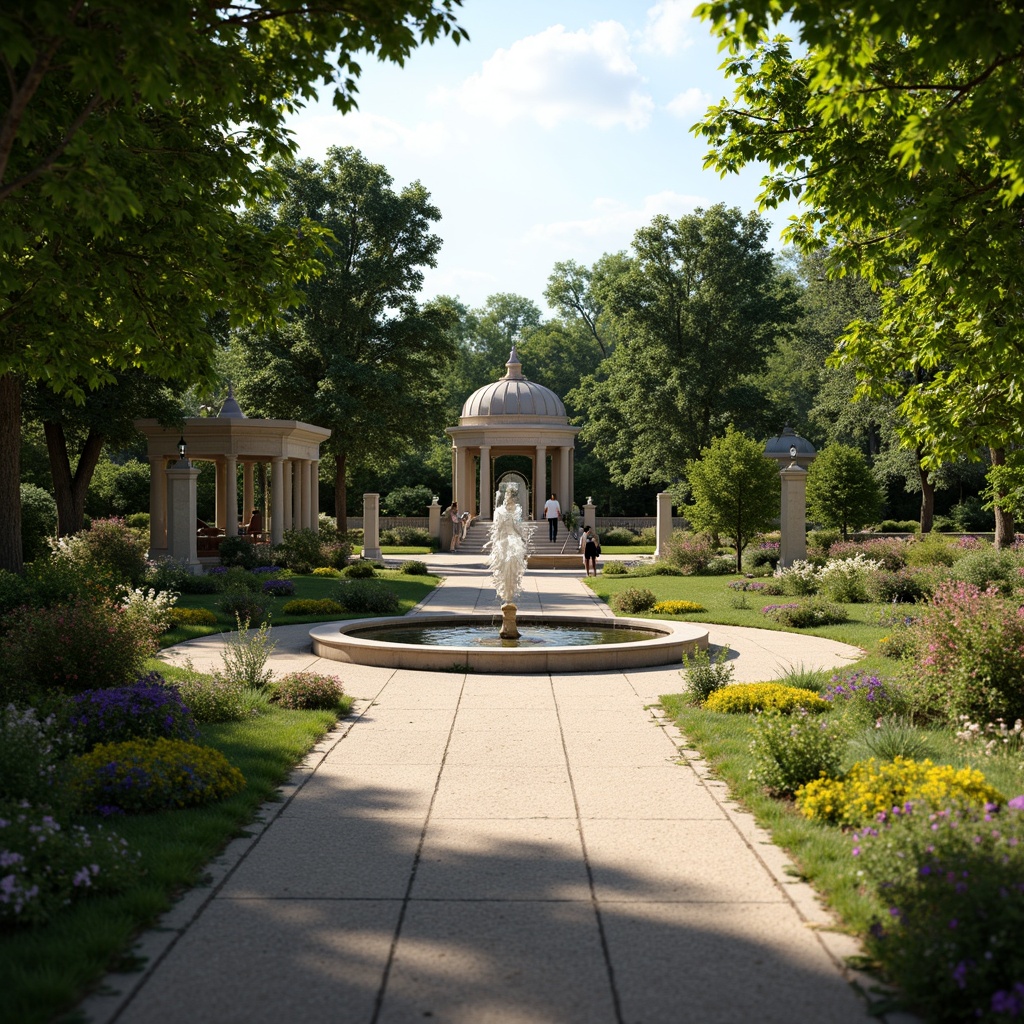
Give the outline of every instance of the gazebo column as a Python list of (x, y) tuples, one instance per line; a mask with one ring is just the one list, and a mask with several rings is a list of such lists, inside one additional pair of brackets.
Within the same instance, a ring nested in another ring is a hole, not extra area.
[(299, 462), (300, 482), (299, 491), (301, 503), (299, 525), (300, 529), (312, 529), (310, 481), (310, 460), (302, 458)]
[(218, 457), (214, 460), (215, 466), (215, 526), (222, 530), (226, 530), (227, 511), (226, 492), (226, 466), (223, 458)]
[(535, 518), (539, 520), (544, 518), (543, 509), (547, 499), (546, 486), (546, 445), (537, 445), (535, 451), (534, 476)]
[(293, 526), (293, 465), (291, 460), (286, 460), (283, 465), (283, 493), (282, 497), (283, 519), (282, 530), (291, 530)]
[(461, 512), (469, 508), (471, 503), (472, 487), (470, 476), (471, 457), (466, 446), (458, 449), (457, 466), (457, 501)]
[(279, 544), (283, 541), (284, 523), (284, 476), (283, 457), (277, 456), (271, 458), (271, 544)]
[(311, 460), (310, 465), (310, 497), (311, 519), (311, 529), (318, 534), (319, 530), (319, 460)]
[(480, 493), (479, 516), (485, 519), (491, 518), (492, 512), (491, 503), (492, 497), (490, 445), (482, 445), (480, 449)]
[(570, 506), (574, 504), (574, 479), (575, 475), (574, 452), (574, 447), (569, 447), (569, 493), (568, 497)]
[(229, 537), (238, 537), (238, 517), (237, 470), (237, 455), (230, 454), (225, 457), (225, 483), (226, 519), (225, 534)]
[(246, 460), (243, 464), (243, 504), (242, 513), (243, 519), (247, 522), (250, 515), (255, 507), (254, 472), (254, 464)]
[(166, 552), (167, 544), (167, 479), (165, 472), (167, 461), (165, 456), (149, 457), (150, 467), (150, 547), (149, 558), (155, 558), (158, 552)]
[(564, 513), (572, 507), (572, 497), (570, 491), (570, 459), (571, 449), (563, 445), (559, 450), (559, 481), (558, 496)]

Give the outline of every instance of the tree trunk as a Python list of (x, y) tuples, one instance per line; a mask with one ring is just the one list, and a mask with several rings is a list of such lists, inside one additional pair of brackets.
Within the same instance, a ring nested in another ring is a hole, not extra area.
[(21, 574), (23, 567), (23, 547), (21, 527), (20, 482), (21, 411), (21, 383), (13, 373), (0, 375), (0, 569)]
[[(1001, 506), (1002, 491), (994, 494), (995, 532), (994, 544), (997, 549), (1011, 547), (1015, 539), (1015, 520), (1013, 514)], [(1001, 466), (1005, 464), (1005, 450), (1001, 448), (990, 448), (990, 457), (993, 466)]]
[(935, 488), (928, 471), (923, 468), (920, 462), (921, 454), (918, 450), (918, 469), (921, 486), (920, 529), (922, 535), (929, 533), (933, 530)]
[(343, 535), (348, 531), (347, 520), (346, 460), (346, 453), (335, 454), (335, 469), (336, 473), (335, 486), (335, 509), (338, 533)]
[(43, 422), (58, 513), (58, 535), (62, 537), (80, 532), (84, 525), (84, 505), (88, 487), (102, 451), (105, 436), (90, 430), (73, 475), (71, 470), (66, 438), (63, 428), (59, 423)]

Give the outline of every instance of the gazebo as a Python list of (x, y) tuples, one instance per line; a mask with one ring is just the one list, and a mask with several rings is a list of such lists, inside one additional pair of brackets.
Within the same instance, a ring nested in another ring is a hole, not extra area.
[[(524, 455), (532, 460), (532, 500), (522, 505), (537, 518), (543, 518), (543, 506), (548, 495), (554, 491), (564, 510), (571, 506), (574, 494), (573, 467), (575, 438), (580, 428), (569, 425), (565, 408), (561, 400), (553, 391), (524, 377), (518, 353), (513, 345), (503, 378), (474, 392), (464, 403), (458, 426), (447, 428), (453, 444), (452, 493), (460, 508), (486, 519), (491, 517), (494, 485), (493, 461), (504, 455)], [(550, 486), (548, 482), (548, 459), (550, 458)]]
[(199, 471), (192, 466), (193, 461), (211, 461), (216, 467), (216, 512), (211, 532), (218, 537), (234, 537), (240, 534), (238, 479), (238, 465), (242, 467), (242, 513), (247, 516), (254, 508), (255, 467), (269, 462), (270, 509), (267, 530), (271, 543), (281, 543), (285, 529), (318, 529), (319, 509), (318, 486), (320, 447), (332, 434), (328, 429), (293, 420), (251, 419), (245, 416), (229, 388), (228, 397), (217, 417), (194, 417), (184, 420), (184, 429), (163, 427), (154, 419), (135, 420), (135, 427), (146, 435), (150, 471), (150, 558), (171, 557), (199, 568), (201, 554), (216, 555), (216, 543), (208, 545), (212, 550), (199, 551), (196, 506), (196, 479)]

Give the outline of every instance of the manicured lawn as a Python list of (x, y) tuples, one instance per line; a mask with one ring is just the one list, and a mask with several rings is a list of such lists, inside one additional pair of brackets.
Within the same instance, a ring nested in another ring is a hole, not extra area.
[[(264, 716), (243, 722), (203, 726), (202, 741), (219, 749), (246, 776), (246, 788), (231, 798), (203, 807), (120, 817), (105, 822), (141, 853), (145, 873), (134, 886), (116, 895), (89, 897), (66, 909), (47, 924), (30, 929), (0, 929), (0, 1020), (28, 1024), (45, 1024), (77, 1003), (87, 988), (112, 967), (129, 970), (134, 966), (124, 954), (137, 931), (149, 925), (172, 904), (175, 895), (201, 882), (202, 869), (254, 816), (258, 807), (273, 796), (292, 769), (350, 706), (348, 698), (339, 712), (273, 710)], [(152, 668), (163, 668), (160, 662), (150, 662)]]
[(602, 555), (634, 555), (638, 556), (647, 555), (652, 555), (654, 552), (654, 545), (606, 545), (602, 544)]

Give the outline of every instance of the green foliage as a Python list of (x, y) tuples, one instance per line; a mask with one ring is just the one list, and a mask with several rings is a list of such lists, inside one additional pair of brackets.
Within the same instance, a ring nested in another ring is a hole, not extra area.
[(612, 598), (611, 605), (616, 612), (629, 615), (649, 611), (653, 608), (657, 601), (656, 595), (651, 590), (636, 588), (629, 588), (617, 594)]
[(614, 527), (604, 531), (601, 538), (603, 545), (610, 546), (630, 546), (637, 542), (637, 536), (631, 530), (621, 527)]
[(240, 567), (246, 569), (252, 569), (261, 564), (261, 555), (256, 546), (249, 540), (240, 536), (234, 537), (223, 537), (217, 549), (221, 565), (231, 567)]
[(428, 575), (428, 566), (422, 561), (409, 559), (403, 562), (399, 571), (403, 574), (410, 575)]
[(380, 536), (381, 544), (388, 546), (403, 547), (432, 547), (434, 540), (427, 529), (410, 527), (398, 527), (382, 531)]
[[(67, 752), (67, 732), (59, 716), (52, 714), (44, 715), (34, 708), (8, 704), (0, 707), (0, 801), (25, 800), (31, 803), (47, 804), (54, 802), (54, 790), (59, 782), (58, 763)], [(0, 832), (0, 844), (4, 841)]]
[(360, 560), (349, 565), (341, 570), (341, 576), (347, 579), (367, 579), (375, 577), (376, 573), (373, 563), (369, 561)]
[(267, 599), (249, 589), (232, 589), (224, 592), (218, 603), (220, 611), (227, 615), (247, 622), (252, 621), (265, 622), (268, 616)]
[(722, 646), (712, 660), (706, 648), (696, 649), (692, 655), (683, 654), (683, 662), (688, 698), (693, 704), (704, 704), (714, 694), (730, 684), (736, 667), (728, 663), (728, 648)]
[(884, 604), (916, 602), (930, 596), (934, 585), (932, 576), (920, 570), (905, 568), (893, 572), (878, 570), (870, 575), (866, 581), (866, 592), (871, 601)]
[(673, 531), (669, 541), (669, 549), (665, 559), (671, 564), (694, 575), (704, 574), (716, 556), (716, 550), (709, 537), (702, 534), (692, 534), (681, 531)]
[(425, 485), (399, 487), (391, 491), (384, 497), (381, 508), (382, 514), (387, 516), (404, 517), (422, 516), (427, 514), (427, 510), (431, 503), (433, 494), (430, 488)]
[(898, 758), (917, 760), (927, 757), (930, 752), (928, 741), (919, 729), (908, 718), (896, 716), (888, 716), (880, 719), (876, 724), (866, 727), (851, 739), (851, 748), (863, 758), (875, 758), (880, 762), (894, 761)]
[(750, 748), (755, 761), (749, 777), (773, 793), (779, 795), (791, 795), (813, 780), (832, 775), (838, 771), (845, 747), (845, 737), (841, 729), (823, 717), (811, 715), (799, 708), (795, 714), (786, 714), (779, 710), (762, 711), (757, 716)]
[(216, 614), (208, 609), (202, 608), (183, 608), (177, 607), (170, 610), (171, 626), (188, 625), (216, 625), (218, 620)]
[(832, 444), (823, 449), (809, 468), (807, 478), (807, 507), (809, 517), (827, 526), (839, 529), (845, 541), (851, 530), (856, 530), (878, 519), (882, 506), (881, 491), (864, 457), (857, 449), (841, 444)]
[(103, 459), (96, 465), (86, 498), (86, 512), (93, 517), (126, 517), (149, 508), (150, 478), (150, 466), (132, 458), (121, 465)]
[(272, 684), (271, 700), (282, 707), (293, 709), (327, 709), (337, 708), (344, 692), (341, 680), (335, 676), (309, 672), (296, 672), (285, 675)]
[(825, 625), (832, 625), (846, 622), (849, 617), (843, 606), (820, 598), (813, 598), (806, 601), (796, 603), (764, 606), (762, 613), (781, 625), (791, 628), (799, 629)]
[[(29, 595), (29, 589), (23, 577), (19, 575), (0, 568), (0, 616), (4, 616), (17, 606), (26, 602)], [(6, 627), (6, 621), (0, 618), (0, 634)]]
[(282, 542), (273, 549), (275, 563), (289, 568), (299, 574), (307, 575), (314, 572), (316, 568), (339, 568), (344, 565), (351, 553), (351, 545), (346, 541), (339, 538), (336, 531), (326, 528), (319, 531), (303, 530), (285, 531)]
[(826, 711), (830, 705), (815, 693), (803, 687), (796, 687), (778, 683), (762, 682), (758, 683), (739, 683), (720, 690), (707, 699), (704, 706), (711, 711), (733, 714), (772, 711), (789, 714), (799, 709), (812, 712)]
[(267, 666), (267, 662), (277, 643), (270, 638), (270, 625), (263, 621), (259, 628), (250, 630), (250, 620), (236, 616), (237, 631), (229, 637), (222, 655), (225, 678), (230, 682), (238, 683), (250, 689), (266, 689), (271, 682), (272, 672)]
[(636, 565), (629, 569), (629, 575), (635, 578), (639, 578), (655, 576), (680, 576), (685, 575), (684, 571), (680, 568), (663, 561), (650, 564)]
[(340, 583), (335, 592), (335, 598), (347, 613), (371, 613), (375, 615), (393, 615), (399, 612), (399, 601), (396, 593), (380, 580), (362, 579), (350, 579)]
[(981, 590), (992, 588), (1005, 595), (1010, 594), (1021, 581), (1020, 571), (1021, 561), (1016, 552), (1005, 550), (1001, 551), (985, 547), (967, 553), (958, 559), (952, 567), (950, 575), (952, 580), (970, 584)]
[(338, 602), (330, 599), (298, 599), (290, 601), (281, 608), (282, 615), (297, 616), (319, 616), (341, 614), (344, 610)]
[(52, 495), (47, 491), (30, 483), (20, 483), (21, 516), (21, 529), (24, 561), (31, 561), (44, 554), (47, 550), (46, 539), (56, 534), (57, 524), (57, 506)]
[(182, 700), (198, 723), (214, 723), (240, 721), (258, 715), (269, 697), (261, 691), (254, 691), (248, 688), (239, 680), (231, 680), (219, 674), (207, 675), (196, 671), (190, 661), (186, 661), (185, 667), (179, 670), (175, 682), (167, 684), (180, 692)]
[(952, 566), (957, 559), (963, 554), (957, 550), (950, 541), (935, 533), (931, 533), (922, 537), (909, 547), (907, 553), (907, 564), (913, 567), (936, 566)]
[(777, 514), (780, 484), (779, 475), (774, 464), (765, 458), (762, 443), (729, 427), (725, 435), (712, 440), (709, 447), (701, 451), (699, 460), (690, 460), (685, 467), (695, 504), (686, 508), (686, 516), (697, 530), (732, 537), (736, 551), (736, 572), (741, 571), (743, 552), (751, 536), (770, 527)]
[(160, 592), (170, 591), (182, 594), (209, 594), (216, 593), (220, 587), (218, 576), (210, 574), (194, 574), (187, 564), (164, 558), (151, 567), (146, 577), (146, 584)]
[(655, 614), (662, 615), (676, 615), (697, 614), (706, 612), (706, 608), (698, 603), (690, 601), (680, 600), (657, 601), (650, 610)]
[(128, 814), (198, 805), (222, 799), (241, 790), (246, 785), (242, 774), (216, 749), (181, 740), (161, 738), (154, 740), (133, 740), (124, 742), (99, 744), (91, 751), (72, 760), (70, 785), (83, 806), (90, 809), (115, 808)]
[(601, 570), (603, 575), (626, 575), (629, 571), (626, 566), (619, 562), (606, 561)]

